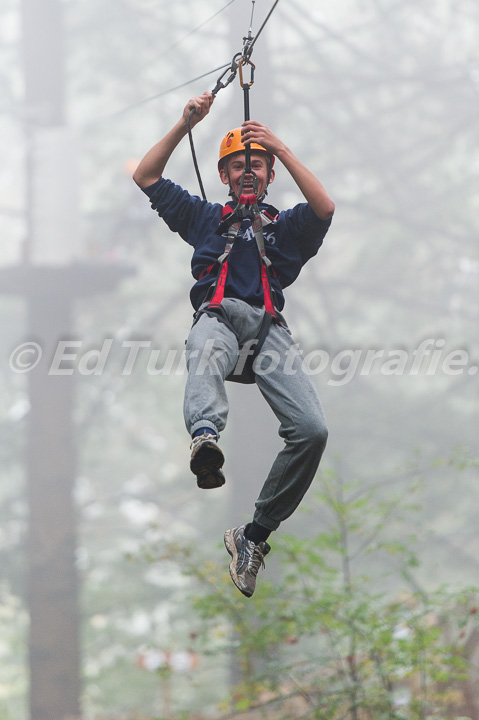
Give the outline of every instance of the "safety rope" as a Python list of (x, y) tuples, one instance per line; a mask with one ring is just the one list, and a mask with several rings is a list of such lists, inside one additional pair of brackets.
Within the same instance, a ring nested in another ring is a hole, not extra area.
[[(211, 316), (219, 315), (217, 319), (228, 324), (222, 305), (226, 290), (228, 271), (228, 260), (244, 218), (250, 218), (260, 259), (261, 283), (264, 301), (264, 312), (256, 343), (256, 347), (252, 357), (248, 354), (245, 370), (238, 379), (232, 374), (225, 379), (251, 383), (255, 381), (253, 361), (261, 350), (266, 337), (273, 322), (281, 324), (281, 317), (276, 308), (270, 274), (271, 262), (266, 254), (263, 231), (264, 226), (275, 220), (278, 214), (271, 206), (260, 211), (258, 193), (259, 179), (251, 167), (251, 152), (250, 143), (245, 143), (245, 165), (240, 181), (236, 206), (233, 210), (226, 206), (223, 210), (223, 219), (217, 232), (220, 233), (227, 228), (227, 238), (224, 251), (215, 264), (205, 271), (209, 273), (217, 265), (218, 269), (215, 281), (209, 288), (205, 299), (208, 303), (206, 308), (202, 307), (195, 315), (195, 323), (203, 312)], [(244, 39), (243, 51), (234, 55), (230, 67), (220, 76), (213, 91), (214, 96), (221, 89), (233, 81), (238, 71), (244, 96), (244, 111), (245, 121), (250, 120), (249, 91), (254, 82), (254, 74), (255, 66), (250, 59), (255, 39), (252, 35), (252, 24), (255, 0), (252, 0), (253, 6), (248, 34)], [(192, 108), (188, 115), (187, 125), (193, 160), (203, 199), (207, 201), (197, 162), (191, 130), (191, 119), (196, 109)], [(247, 174), (253, 178), (253, 192), (243, 192), (244, 181)], [(276, 0), (260, 30), (262, 31), (278, 2)], [(249, 81), (244, 78), (243, 70), (248, 65), (250, 70)], [(271, 165), (268, 171), (268, 184), (271, 172)], [(222, 81), (229, 70), (229, 77)]]
[[(237, 53), (218, 79), (212, 93), (215, 97), (219, 90), (227, 86), (235, 79), (238, 68), (238, 62), (237, 58), (241, 56), (241, 53)], [(187, 125), (190, 147), (194, 166), (203, 200), (207, 200), (200, 172), (194, 145), (191, 124), (192, 117), (195, 112), (195, 108), (192, 108), (189, 113), (187, 119)], [(229, 71), (229, 75), (225, 81), (222, 80)]]

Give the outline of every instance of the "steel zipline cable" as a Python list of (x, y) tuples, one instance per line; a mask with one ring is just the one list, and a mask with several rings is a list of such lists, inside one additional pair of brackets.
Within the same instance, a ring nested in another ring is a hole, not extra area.
[(141, 71), (150, 66), (170, 52), (174, 48), (193, 35), (228, 8), (236, 0), (230, 0), (225, 5), (202, 22), (190, 31), (176, 40), (153, 59), (136, 68), (132, 76), (136, 77)]
[[(215, 94), (221, 89), (227, 86), (235, 78), (238, 67), (237, 58), (244, 54), (245, 50), (235, 55), (231, 63), (224, 64), (189, 80), (126, 106), (121, 109), (97, 118), (81, 125), (84, 129), (98, 124), (105, 121), (119, 117), (136, 108), (191, 84), (197, 81), (220, 71), (224, 71), (218, 80), (215, 88), (212, 93)], [(236, 0), (230, 0), (228, 3), (189, 33), (178, 40), (174, 45), (189, 37), (232, 4)], [(275, 0), (273, 5), (255, 38), (251, 38), (247, 54), (249, 59), (255, 43), (279, 1)], [(231, 73), (228, 79), (223, 84), (222, 80), (229, 68)], [(197, 166), (196, 157), (193, 144), (192, 146), (193, 160), (196, 170)], [(190, 132), (190, 144), (192, 144), (192, 138)], [(254, 9), (255, 0), (252, 0)], [(199, 179), (199, 168), (197, 174)], [(202, 186), (201, 180), (199, 185)]]
[(209, 76), (217, 72), (230, 67), (230, 63), (220, 66), (189, 80), (161, 92), (138, 101), (110, 114), (97, 119), (91, 123), (86, 123), (86, 125), (95, 124), (100, 121), (117, 117), (128, 112), (133, 109), (187, 86), (199, 80)]
[[(267, 16), (253, 40), (250, 46), (249, 47), (249, 54), (251, 54), (253, 47), (271, 16), (277, 5), (279, 1), (280, 0), (275, 0), (275, 1)], [(253, 0), (254, 4), (255, 0)]]
[[(130, 104), (117, 111), (112, 112), (89, 123), (85, 123), (86, 128), (99, 122), (111, 119), (121, 115), (144, 104), (182, 88), (214, 73), (224, 69), (229, 66), (225, 64), (190, 80), (149, 97)], [(162, 52), (152, 60), (136, 68), (133, 75), (136, 77), (138, 73), (162, 57), (185, 40), (195, 34), (212, 20), (226, 10), (230, 6), (237, 0), (230, 0), (226, 4), (193, 29), (175, 41)]]

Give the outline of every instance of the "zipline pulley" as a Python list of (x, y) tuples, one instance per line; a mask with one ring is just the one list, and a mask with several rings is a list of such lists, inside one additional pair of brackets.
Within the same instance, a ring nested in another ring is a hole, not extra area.
[[(255, 66), (250, 59), (254, 45), (269, 19), (279, 0), (275, 1), (266, 18), (255, 37), (252, 36), (252, 31), (251, 27), (253, 19), (255, 0), (252, 0), (252, 11), (249, 31), (247, 36), (243, 38), (243, 51), (235, 54), (229, 67), (227, 67), (218, 79), (212, 93), (214, 96), (234, 80), (238, 72), (241, 86), (244, 94), (244, 121), (250, 121), (249, 91), (254, 82), (254, 76)], [(199, 184), (203, 200), (207, 200), (203, 185), (197, 161), (193, 140), (191, 128), (191, 119), (196, 110), (192, 108), (187, 119), (187, 125), (190, 145), (193, 161)], [(255, 186), (257, 182), (257, 177), (251, 169), (251, 151), (249, 143), (245, 143), (245, 167), (239, 188), (242, 190), (244, 178), (246, 174), (252, 174)], [(243, 69), (246, 65), (250, 67), (250, 75), (249, 82), (245, 81), (243, 74)], [(230, 73), (225, 81), (222, 79), (229, 73)]]

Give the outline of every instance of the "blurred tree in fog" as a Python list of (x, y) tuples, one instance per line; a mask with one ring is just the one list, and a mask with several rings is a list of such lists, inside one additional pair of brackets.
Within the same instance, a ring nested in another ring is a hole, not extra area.
[[(85, 349), (100, 348), (107, 337), (115, 340), (103, 374), (78, 377), (81, 393), (76, 412), (81, 470), (76, 492), (82, 519), (78, 562), (84, 585), (86, 707), (112, 714), (154, 713), (162, 690), (157, 677), (136, 666), (137, 653), (144, 644), (164, 649), (186, 649), (192, 624), (181, 603), (190, 586), (175, 572), (130, 561), (146, 539), (184, 537), (197, 541), (206, 556), (231, 519), (231, 483), (217, 495), (199, 495), (188, 469), (188, 445), (181, 414), (183, 374), (156, 375), (146, 369), (151, 349), (162, 350), (156, 367), (162, 368), (169, 349), (180, 353), (192, 318), (188, 298), (190, 249), (160, 222), (130, 178), (135, 161), (174, 124), (188, 97), (213, 86), (218, 73), (145, 104), (139, 102), (229, 62), (249, 24), (251, 4), (238, 0), (197, 31), (190, 33), (227, 2), (150, 3), (66, 2), (67, 117), (77, 130), (82, 146), (81, 191), (84, 231), (91, 258), (129, 260), (138, 267), (138, 276), (124, 285), (116, 301), (83, 301), (74, 333)], [(256, 79), (251, 98), (253, 117), (268, 123), (323, 181), (338, 207), (324, 246), (287, 295), (286, 318), (306, 352), (326, 348), (332, 357), (341, 350), (404, 349), (411, 355), (423, 339), (445, 340), (444, 353), (465, 347), (472, 355), (477, 319), (477, 229), (479, 160), (477, 142), (479, 7), (468, 0), (433, 3), (353, 1), (327, 8), (297, 0), (279, 5), (255, 48)], [(472, 389), (473, 375), (426, 374), (427, 358), (418, 376), (356, 373), (348, 382), (334, 386), (331, 371), (316, 376), (331, 428), (325, 466), (341, 464), (345, 475), (379, 480), (393, 468), (405, 465), (416, 449), (428, 459), (447, 456), (457, 444), (474, 446), (477, 434), (477, 401)], [(8, 355), (22, 337), (24, 318), (20, 304), (2, 298), (2, 431), (1, 540), (3, 626), (23, 633), (21, 563), (25, 513), (21, 477), (23, 422), (28, 409), (24, 379), (8, 371)], [(425, 473), (423, 522), (424, 582), (464, 579), (477, 571), (476, 484), (467, 471), (454, 483), (450, 472), (443, 468), (434, 476)], [(18, 72), (2, 73), (1, 188), (6, 188), (0, 208), (4, 237), (18, 249), (22, 235), (22, 182), (10, 183), (21, 159), (21, 88)], [(237, 83), (218, 95), (212, 114), (194, 132), (208, 197), (223, 202), (225, 192), (215, 177), (217, 144), (226, 129), (242, 121), (242, 99)], [(254, 391), (233, 398), (253, 405), (240, 422), (234, 410), (223, 439), (228, 459), (236, 455), (231, 446), (254, 434), (267, 459), (273, 460), (275, 425), (266, 421), (260, 428), (246, 427), (248, 417), (258, 417)], [(21, 717), (23, 652), (17, 638), (0, 647), (1, 665), (20, 668), (4, 702), (6, 719)], [(9, 1), (0, 10), (3, 68), (18, 55), (18, 5)], [(206, 706), (214, 700), (206, 661), (199, 689), (185, 675), (171, 680), (173, 692)], [(174, 155), (167, 170), (173, 179), (197, 193), (187, 142)], [(300, 200), (293, 184), (280, 169), (269, 200), (282, 208)], [(228, 474), (248, 499), (254, 497), (259, 478), (229, 465)], [(146, 341), (130, 374), (125, 371), (129, 341)], [(297, 516), (288, 523), (289, 531), (311, 532)], [(258, 2), (253, 31), (267, 12)], [(226, 672), (217, 668), (216, 686), (227, 681)], [(319, 509), (313, 524), (324, 520)]]

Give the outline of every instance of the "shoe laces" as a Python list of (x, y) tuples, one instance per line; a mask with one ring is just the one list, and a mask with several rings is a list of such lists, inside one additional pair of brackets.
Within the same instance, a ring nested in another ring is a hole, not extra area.
[(248, 561), (248, 569), (252, 574), (257, 575), (260, 568), (265, 569), (264, 555), (259, 545), (255, 545), (254, 550)]
[(195, 436), (192, 440), (190, 447), (191, 450), (193, 450), (199, 445), (203, 442), (208, 440), (216, 443), (216, 436), (212, 433), (205, 432), (200, 435)]

